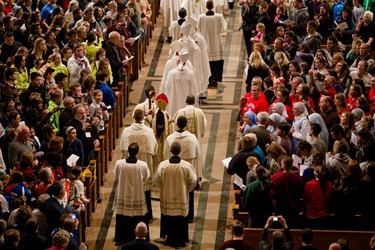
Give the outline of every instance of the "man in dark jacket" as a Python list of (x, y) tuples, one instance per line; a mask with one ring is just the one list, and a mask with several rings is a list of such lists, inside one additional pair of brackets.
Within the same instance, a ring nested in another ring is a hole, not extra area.
[(146, 238), (148, 232), (146, 224), (143, 222), (139, 222), (141, 223), (138, 223), (134, 231), (136, 236), (136, 239), (132, 241), (127, 243), (121, 247), (121, 250), (157, 250), (160, 248), (155, 245), (147, 241)]
[(110, 64), (112, 71), (113, 81), (112, 85), (117, 86), (118, 82), (122, 81), (123, 79), (123, 74), (122, 72), (124, 67), (128, 64), (128, 60), (122, 60), (120, 56), (119, 49), (118, 45), (120, 41), (120, 35), (121, 34), (116, 31), (112, 31), (109, 35), (109, 37), (108, 41), (104, 44), (103, 48), (104, 48), (106, 52), (106, 56), (110, 62)]

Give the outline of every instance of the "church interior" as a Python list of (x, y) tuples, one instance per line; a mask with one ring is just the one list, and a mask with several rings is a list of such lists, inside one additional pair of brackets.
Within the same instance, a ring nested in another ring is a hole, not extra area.
[[(199, 106), (205, 113), (207, 120), (206, 132), (202, 141), (202, 150), (204, 166), (204, 179), (199, 191), (195, 191), (195, 222), (189, 224), (189, 243), (185, 249), (217, 249), (226, 240), (231, 239), (230, 226), (233, 220), (232, 207), (234, 199), (231, 177), (226, 172), (221, 160), (233, 155), (236, 151), (236, 144), (239, 137), (237, 117), (239, 109), (239, 101), (245, 91), (244, 74), (246, 56), (242, 33), (239, 29), (241, 20), (241, 8), (237, 3), (234, 9), (224, 11), (224, 16), (228, 26), (227, 31), (223, 33), (221, 37), (224, 44), (224, 62), (223, 81), (216, 87), (208, 89), (207, 98), (200, 100)], [(132, 83), (129, 98), (129, 103), (124, 120), (124, 127), (129, 126), (132, 121), (131, 115), (136, 104), (145, 100), (144, 89), (150, 85), (154, 85), (157, 95), (159, 89), (164, 67), (168, 57), (170, 43), (166, 40), (167, 28), (163, 27), (163, 17), (159, 14), (144, 60), (150, 65), (142, 68), (139, 74), (139, 79)], [(101, 189), (100, 194), (102, 201), (96, 205), (96, 211), (92, 215), (91, 225), (86, 230), (86, 243), (90, 249), (104, 249), (109, 250), (119, 248), (114, 244), (115, 216), (112, 208), (115, 189), (113, 171), (116, 160), (121, 159), (122, 154), (119, 150), (119, 140), (116, 140), (116, 146), (112, 156), (112, 161), (108, 162), (108, 171), (104, 177), (104, 185)], [(161, 249), (169, 249), (171, 248), (154, 242), (159, 236), (160, 224), (160, 210), (158, 201), (153, 200), (152, 205), (154, 220), (150, 222), (150, 236), (151, 242), (157, 245)]]

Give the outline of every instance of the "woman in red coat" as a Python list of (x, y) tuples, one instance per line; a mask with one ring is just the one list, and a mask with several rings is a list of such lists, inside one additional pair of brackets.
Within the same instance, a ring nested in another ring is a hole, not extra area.
[(321, 165), (317, 165), (314, 170), (315, 179), (307, 183), (306, 182), (304, 199), (305, 207), (305, 215), (307, 224), (306, 226), (310, 228), (316, 229), (320, 228), (322, 229), (326, 228), (329, 224), (329, 208), (331, 197), (334, 191), (333, 186), (327, 179), (326, 174), (326, 168)]

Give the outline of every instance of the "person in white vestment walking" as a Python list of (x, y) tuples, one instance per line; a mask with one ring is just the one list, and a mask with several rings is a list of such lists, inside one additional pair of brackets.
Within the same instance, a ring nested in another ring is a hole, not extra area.
[(181, 146), (177, 141), (171, 144), (171, 158), (160, 163), (156, 172), (153, 178), (153, 182), (156, 187), (160, 187), (160, 208), (161, 212), (160, 233), (160, 237), (166, 239), (164, 243), (169, 246), (177, 248), (180, 247), (186, 247), (186, 242), (189, 242), (188, 231), (188, 222), (187, 217), (189, 209), (189, 192), (195, 188), (196, 184), (196, 175), (193, 167), (189, 162), (182, 160), (179, 155), (181, 151)]
[[(177, 142), (181, 145), (181, 149), (180, 158), (190, 163), (194, 168), (197, 175), (196, 167), (203, 164), (199, 162), (201, 159), (201, 146), (198, 140), (195, 135), (185, 130), (187, 123), (187, 119), (183, 116), (178, 117), (176, 122), (178, 129), (172, 134), (168, 136), (164, 144), (164, 158), (166, 159), (170, 157), (170, 147), (173, 142)], [(191, 224), (194, 220), (194, 189), (189, 194), (189, 212), (187, 218)]]
[(127, 159), (122, 159), (117, 161), (113, 171), (117, 187), (114, 202), (113, 209), (116, 215), (115, 236), (115, 241), (117, 245), (132, 241), (135, 237), (133, 230), (138, 223), (142, 221), (148, 224), (148, 221), (145, 215), (147, 211), (145, 192), (145, 186), (146, 182), (151, 175), (146, 162), (137, 159), (137, 155), (139, 151), (139, 147), (137, 143), (131, 143), (127, 149), (129, 155)]
[[(186, 107), (183, 108), (177, 111), (174, 117), (174, 119), (176, 122), (178, 117), (182, 116), (186, 117), (187, 121), (186, 130), (195, 135), (201, 146), (202, 144), (202, 138), (204, 137), (207, 121), (202, 109), (195, 107), (195, 97), (191, 95), (186, 97)], [(203, 177), (203, 159), (197, 160), (196, 170), (198, 181), (201, 181)], [(202, 159), (202, 153), (201, 156)]]
[(217, 86), (217, 82), (222, 82), (223, 69), (224, 61), (224, 48), (223, 43), (221, 37), (221, 33), (227, 29), (227, 24), (222, 14), (215, 13), (213, 10), (214, 8), (214, 4), (212, 0), (208, 0), (206, 3), (206, 7), (208, 11), (204, 14), (200, 14), (198, 21), (198, 29), (204, 37), (207, 43), (209, 60), (211, 72), (211, 76), (209, 80), (209, 86)]
[(120, 149), (123, 153), (126, 158), (129, 153), (127, 149), (131, 143), (135, 142), (139, 143), (140, 147), (138, 155), (138, 159), (146, 162), (150, 173), (150, 177), (147, 181), (145, 190), (147, 207), (148, 211), (146, 216), (150, 221), (153, 217), (152, 213), (151, 200), (152, 178), (154, 171), (153, 156), (157, 154), (158, 144), (155, 137), (153, 130), (147, 126), (143, 123), (144, 119), (144, 112), (140, 109), (136, 109), (134, 112), (133, 119), (136, 121), (128, 127), (123, 130), (120, 141)]
[(170, 103), (166, 109), (169, 115), (173, 116), (176, 112), (176, 111), (185, 106), (185, 102), (184, 101), (187, 95), (194, 95), (197, 99), (200, 92), (194, 71), (186, 66), (186, 62), (188, 61), (189, 53), (185, 48), (180, 51), (179, 58), (179, 65), (175, 68), (171, 70), (168, 74), (165, 86), (164, 92), (168, 99)]

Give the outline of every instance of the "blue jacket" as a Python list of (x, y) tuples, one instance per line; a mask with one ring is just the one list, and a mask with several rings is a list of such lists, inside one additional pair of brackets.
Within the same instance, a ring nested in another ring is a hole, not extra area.
[(101, 83), (94, 88), (102, 91), (103, 93), (103, 98), (102, 102), (104, 102), (107, 106), (110, 105), (111, 107), (112, 108), (108, 111), (111, 112), (115, 106), (116, 105), (115, 100), (114, 94), (111, 88), (105, 83)]

